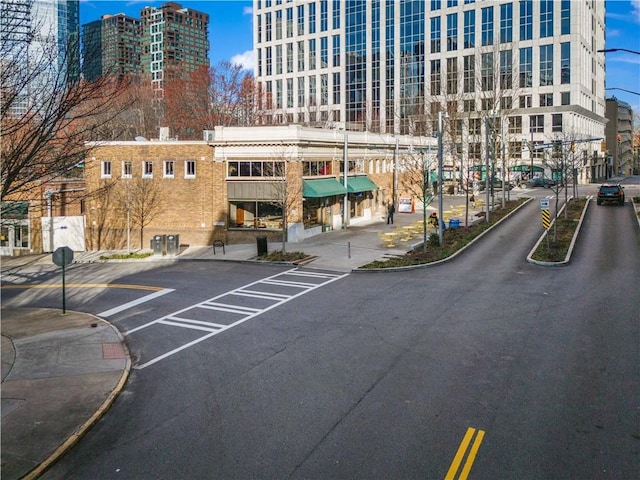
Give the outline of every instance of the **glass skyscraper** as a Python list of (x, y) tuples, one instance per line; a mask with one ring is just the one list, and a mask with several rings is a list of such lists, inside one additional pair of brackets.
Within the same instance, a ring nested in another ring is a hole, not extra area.
[(484, 134), (487, 117), (501, 119), (490, 127), (499, 134), (510, 158), (537, 157), (534, 147), (562, 134), (578, 132), (586, 138), (603, 138), (605, 120), (604, 54), (596, 51), (604, 48), (605, 3), (582, 0), (539, 1), (409, 0), (254, 0), (254, 38), (255, 76), (262, 93), (259, 99), (264, 124), (289, 123), (397, 134), (431, 135), (436, 132), (438, 111), (447, 115), (447, 133), (457, 146), (455, 154), (479, 160), (485, 147)]

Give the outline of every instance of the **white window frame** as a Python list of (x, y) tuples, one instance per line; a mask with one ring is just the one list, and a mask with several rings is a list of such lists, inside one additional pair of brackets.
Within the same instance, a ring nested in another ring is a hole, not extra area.
[(109, 160), (105, 160), (101, 161), (101, 177), (104, 178), (111, 178), (112, 176), (112, 162)]
[(194, 160), (185, 160), (184, 165), (184, 177), (185, 179), (189, 179), (196, 178), (196, 161)]
[[(122, 178), (132, 178), (133, 167), (132, 162), (133, 161), (123, 161), (122, 164)], [(127, 170), (130, 171), (127, 174)], [(127, 169), (127, 166), (130, 167)]]
[[(145, 178), (153, 178), (153, 161), (148, 161), (148, 160), (142, 162), (142, 177)], [(147, 168), (148, 165), (151, 168)]]
[[(166, 178), (174, 178), (175, 176), (175, 161), (173, 160), (167, 160), (163, 161), (163, 177)], [(168, 168), (170, 164), (171, 166), (171, 170), (169, 173)]]

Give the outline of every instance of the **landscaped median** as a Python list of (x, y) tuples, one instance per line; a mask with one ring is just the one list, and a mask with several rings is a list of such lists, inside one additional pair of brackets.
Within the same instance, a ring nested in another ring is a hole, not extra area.
[(562, 266), (569, 263), (572, 251), (576, 241), (585, 215), (590, 201), (590, 197), (570, 198), (567, 204), (563, 205), (555, 219), (548, 230), (541, 236), (527, 258), (527, 262), (545, 266)]
[(469, 226), (452, 229), (448, 229), (443, 232), (443, 246), (439, 245), (439, 238), (437, 233), (430, 234), (425, 250), (421, 244), (405, 255), (395, 256), (384, 260), (372, 262), (362, 266), (354, 271), (367, 271), (414, 268), (443, 262), (452, 259), (466, 247), (476, 241), (491, 228), (496, 225), (531, 200), (531, 198), (521, 198), (517, 200), (508, 201), (504, 208), (498, 207), (491, 211), (489, 222), (482, 221)]

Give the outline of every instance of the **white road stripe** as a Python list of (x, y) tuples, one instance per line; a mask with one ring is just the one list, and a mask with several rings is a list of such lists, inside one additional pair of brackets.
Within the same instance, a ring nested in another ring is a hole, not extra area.
[[(295, 268), (288, 271), (260, 280), (183, 309), (128, 331), (124, 335), (129, 335), (145, 328), (158, 324), (209, 331), (210, 333), (141, 364), (134, 366), (133, 369), (143, 369), (179, 352), (238, 325), (309, 292), (347, 276), (349, 274), (337, 275), (306, 275), (327, 280), (317, 284), (302, 284), (295, 282), (290, 282), (275, 280), (279, 277), (300, 273)], [(224, 311), (246, 315), (227, 326), (216, 323), (184, 318), (184, 313), (195, 308), (201, 308)], [(240, 295), (251, 291), (253, 295), (257, 294), (274, 301), (272, 305), (259, 309), (221, 303), (214, 301), (229, 295)], [(254, 290), (246, 290), (250, 287), (255, 288), (264, 283), (304, 289), (290, 296)]]
[(175, 289), (163, 289), (140, 298), (111, 309), (97, 314), (97, 316), (102, 317), (108, 317), (138, 305), (154, 299), (161, 296), (175, 291)]

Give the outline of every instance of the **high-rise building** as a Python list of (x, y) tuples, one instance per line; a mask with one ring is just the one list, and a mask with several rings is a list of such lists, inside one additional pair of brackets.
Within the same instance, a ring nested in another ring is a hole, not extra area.
[[(605, 3), (582, 0), (521, 0), (517, 1), (431, 0), (254, 0), (254, 37), (255, 77), (262, 91), (262, 110), (268, 112), (265, 123), (300, 123), (397, 134), (430, 135), (438, 130), (438, 112), (447, 116), (446, 131), (452, 147), (445, 154), (449, 161), (483, 161), (488, 151), (502, 152), (510, 165), (522, 161), (523, 165), (544, 165), (548, 143), (572, 140), (591, 159), (598, 152), (605, 125), (604, 53)], [(584, 176), (596, 170), (584, 168)]]
[(120, 13), (113, 15), (104, 15), (98, 20), (83, 25), (82, 39), (83, 57), (84, 61), (82, 67), (84, 76), (87, 80), (92, 81), (105, 74), (114, 74), (121, 77), (127, 74), (136, 74), (141, 73), (141, 46), (142, 24), (141, 20)]
[(169, 2), (164, 4), (160, 8), (150, 7), (145, 7), (141, 12), (143, 28), (141, 61), (144, 72), (149, 75), (155, 91), (163, 91), (163, 81), (176, 77), (181, 78), (203, 66), (208, 67), (210, 62), (208, 56), (209, 47), (208, 34), (209, 15), (205, 13), (183, 7), (177, 3)]
[(15, 77), (10, 73), (3, 75), (3, 88), (10, 88), (20, 92), (11, 109), (13, 114), (19, 115), (25, 112), (29, 105), (39, 102), (36, 98), (48, 95), (48, 89), (78, 80), (80, 71), (79, 38), (79, 0), (0, 0), (0, 33), (1, 39), (0, 54), (4, 67), (20, 69), (21, 73)]
[(608, 121), (605, 130), (606, 147), (612, 160), (611, 165), (613, 170), (612, 175), (631, 175), (633, 172), (633, 111), (630, 105), (620, 100), (614, 96), (606, 99), (606, 117)]

